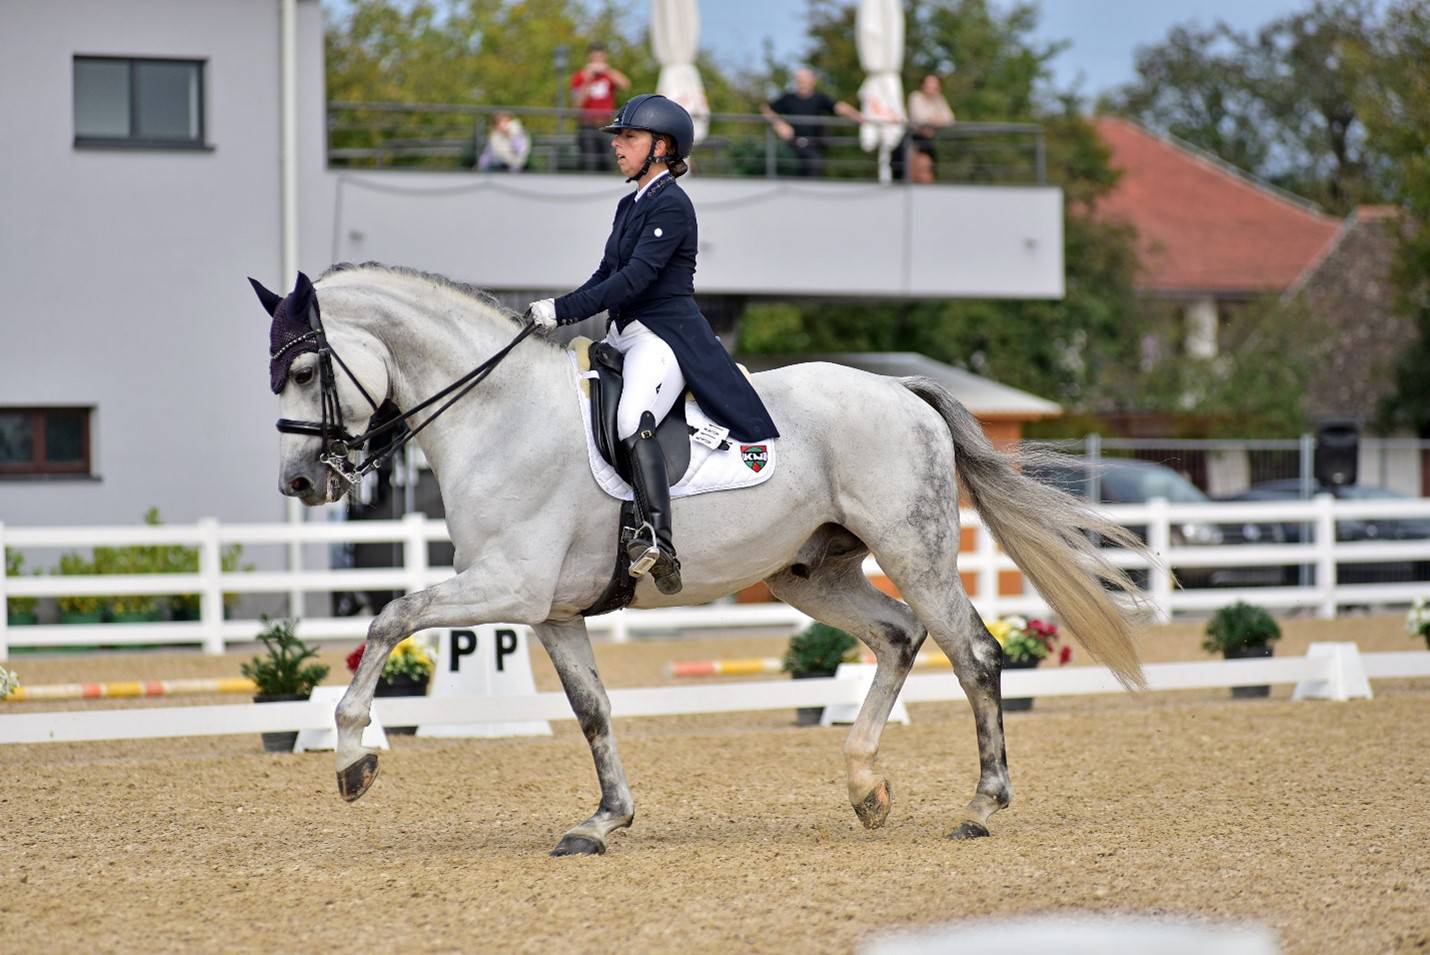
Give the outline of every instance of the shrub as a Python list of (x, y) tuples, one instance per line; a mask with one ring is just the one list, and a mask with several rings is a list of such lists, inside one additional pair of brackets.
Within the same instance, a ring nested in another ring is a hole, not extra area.
[[(33, 613), (37, 602), (37, 598), (26, 596), (8, 596), (7, 601), (7, 612), (12, 615)], [(10, 548), (6, 553), (6, 577), (19, 577), (24, 576), (24, 559), (21, 553)]]
[(330, 667), (318, 662), (304, 663), (317, 656), (317, 650), (305, 644), (294, 632), (298, 621), (294, 618), (278, 621), (263, 617), (267, 628), (258, 634), (257, 639), (264, 645), (266, 656), (255, 657), (250, 662), (241, 665), (241, 672), (255, 683), (258, 696), (309, 696), (313, 688), (327, 676)]
[[(60, 596), (56, 601), (58, 610), (62, 613), (83, 614), (91, 614), (101, 612), (105, 606), (105, 599), (97, 596)], [(77, 552), (69, 552), (61, 555), (58, 566), (58, 575), (69, 576), (91, 576), (98, 572), (95, 561)]]
[(816, 673), (833, 673), (851, 651), (858, 647), (855, 638), (842, 630), (817, 622), (791, 638), (789, 647), (783, 659), (782, 669), (793, 674)]
[(1269, 613), (1262, 607), (1239, 601), (1217, 611), (1208, 624), (1202, 647), (1207, 653), (1224, 653), (1252, 647), (1263, 647), (1282, 637), (1279, 626)]

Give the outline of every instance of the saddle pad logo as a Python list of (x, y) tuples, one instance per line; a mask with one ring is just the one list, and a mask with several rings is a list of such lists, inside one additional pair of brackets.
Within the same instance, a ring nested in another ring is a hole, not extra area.
[(753, 471), (758, 473), (768, 464), (769, 454), (766, 445), (740, 445), (740, 452), (743, 463)]

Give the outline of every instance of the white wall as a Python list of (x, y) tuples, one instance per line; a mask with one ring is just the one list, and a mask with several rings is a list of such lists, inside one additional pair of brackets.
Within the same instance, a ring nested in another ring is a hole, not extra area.
[[(276, 489), (276, 400), (266, 388), (266, 319), (244, 277), (251, 274), (275, 284), (279, 281), (278, 98), (278, 3), (274, 0), (6, 0), (0, 4), (0, 208), (0, 405), (91, 404), (98, 407), (93, 433), (96, 480), (0, 480), (0, 521), (17, 524), (133, 522), (152, 504), (174, 521), (210, 514), (231, 519), (280, 519), (285, 509)], [(77, 54), (205, 58), (205, 125), (210, 151), (76, 149), (73, 144), (72, 57)], [(301, 2), (300, 50), (321, 73), (321, 18), (317, 2)], [(310, 151), (302, 158), (310, 180), (324, 160)], [(304, 120), (321, 127), (322, 110)]]
[[(703, 293), (802, 295), (1056, 298), (1063, 296), (1062, 197), (1057, 187), (912, 186), (869, 183), (709, 179), (682, 179), (698, 210), (701, 232), (696, 288)], [(618, 177), (523, 175), (403, 171), (331, 173), (324, 188), (335, 208), (326, 248), (332, 259), (412, 265), (490, 288), (568, 289), (585, 280), (597, 264), (619, 197), (631, 188)], [(305, 251), (320, 254), (325, 221), (315, 221)]]

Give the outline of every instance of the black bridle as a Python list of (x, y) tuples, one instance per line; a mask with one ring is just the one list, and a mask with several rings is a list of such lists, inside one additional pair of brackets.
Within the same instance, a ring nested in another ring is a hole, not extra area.
[[(474, 369), (406, 411), (398, 410), (389, 400), (379, 405), (328, 343), (315, 299), (309, 304), (306, 316), (310, 330), (285, 345), (270, 357), (276, 359), (289, 349), (308, 341), (316, 342), (320, 388), (321, 420), (316, 422), (281, 418), (275, 424), (280, 433), (319, 437), (323, 441), (318, 460), (351, 485), (379, 468), (434, 420), (479, 384), (518, 344), (536, 329), (535, 323), (527, 325), (503, 348)], [(345, 428), (332, 361), (337, 363), (374, 410), (368, 427), (361, 435), (352, 435)], [(390, 440), (378, 450), (369, 450), (365, 458), (355, 464), (348, 457), (354, 452), (360, 452), (376, 439), (389, 436)], [(445, 398), (449, 398), (414, 428), (406, 420)], [(391, 414), (380, 414), (384, 408), (391, 408)]]

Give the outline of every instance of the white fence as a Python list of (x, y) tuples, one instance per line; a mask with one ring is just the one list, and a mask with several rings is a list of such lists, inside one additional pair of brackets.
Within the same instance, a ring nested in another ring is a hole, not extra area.
[[(206, 518), (193, 525), (83, 527), (0, 527), (0, 554), (12, 548), (46, 549), (138, 545), (182, 545), (199, 548), (198, 573), (84, 576), (6, 576), (0, 559), (0, 660), (14, 647), (53, 647), (94, 644), (201, 644), (206, 651), (220, 654), (228, 642), (252, 641), (257, 629), (253, 620), (224, 620), (223, 594), (285, 594), (296, 608), (305, 592), (384, 590), (416, 591), (451, 576), (452, 568), (428, 566), (427, 544), (448, 540), (445, 522), (413, 514), (399, 521), (229, 524)], [(1337, 580), (1337, 565), (1430, 561), (1430, 539), (1338, 542), (1335, 531), (1338, 521), (1430, 519), (1430, 500), (1349, 502), (1322, 496), (1310, 501), (1180, 505), (1158, 500), (1145, 505), (1108, 507), (1109, 514), (1127, 526), (1146, 526), (1148, 545), (1161, 561), (1150, 564), (1142, 555), (1128, 551), (1109, 551), (1119, 566), (1146, 570), (1148, 601), (1162, 620), (1180, 612), (1210, 611), (1240, 598), (1281, 610), (1306, 608), (1330, 618), (1343, 606), (1403, 604), (1430, 592), (1430, 583), (1341, 584)], [(200, 619), (175, 622), (8, 626), (6, 608), (9, 597), (200, 594)], [(714, 604), (699, 607), (625, 611), (590, 620), (591, 629), (621, 642), (634, 633), (702, 628), (800, 627), (809, 619), (786, 604)], [(1045, 612), (1047, 606), (1031, 588), (1014, 596), (999, 593), (999, 574), (1016, 566), (999, 550), (973, 511), (965, 510), (964, 525), (977, 528), (975, 549), (962, 555), (960, 567), (977, 578), (970, 595), (984, 615)], [(1173, 575), (1177, 568), (1279, 567), (1314, 566), (1314, 584), (1302, 586), (1178, 590)], [(1187, 525), (1301, 523), (1311, 530), (1306, 543), (1204, 546), (1181, 546)], [(301, 544), (401, 543), (402, 566), (372, 569), (307, 569), (300, 565)], [(220, 558), (225, 544), (288, 545), (289, 570), (225, 573)], [(304, 618), (300, 633), (310, 640), (359, 639), (367, 633), (368, 617)]]
[[(223, 735), (332, 728), (334, 703), (302, 702), (97, 710), (54, 711), (0, 715), (0, 745), (10, 744)], [(1296, 683), (1296, 698), (1339, 699), (1371, 696), (1370, 679), (1430, 677), (1430, 651), (1360, 654), (1353, 643), (1314, 644), (1303, 657), (1155, 664), (1143, 667), (1149, 691)], [(836, 678), (609, 689), (612, 716), (623, 717), (720, 713), (825, 706), (858, 707), (869, 690), (872, 665), (844, 665)], [(378, 719), (386, 725), (526, 722), (574, 718), (565, 694), (557, 692), (502, 696), (380, 698), (373, 703)], [(1090, 666), (1034, 670), (1006, 670), (1002, 677), (1002, 696), (1008, 698), (1126, 692), (1106, 668)], [(953, 673), (909, 675), (899, 699), (906, 702), (956, 701), (965, 698)]]

